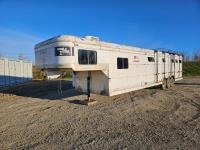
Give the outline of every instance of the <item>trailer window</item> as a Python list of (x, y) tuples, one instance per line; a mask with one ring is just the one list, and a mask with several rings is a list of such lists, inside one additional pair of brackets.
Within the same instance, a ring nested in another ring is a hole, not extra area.
[(78, 58), (79, 64), (88, 64), (88, 54), (86, 50), (79, 50), (78, 53)]
[(97, 64), (97, 52), (96, 51), (84, 50), (78, 50), (78, 58), (79, 64)]
[(117, 69), (128, 69), (128, 58), (117, 58)]
[(171, 62), (174, 63), (174, 59), (171, 59)]
[(162, 58), (162, 62), (166, 62), (165, 58)]
[(148, 61), (151, 62), (155, 62), (155, 61), (154, 57), (148, 57)]
[(97, 57), (96, 53), (98, 52), (92, 51), (88, 51), (89, 55), (89, 64), (97, 64), (97, 58), (96, 55)]
[(179, 59), (179, 63), (182, 63), (181, 59), (180, 61)]
[(176, 60), (176, 63), (178, 63), (178, 60)]

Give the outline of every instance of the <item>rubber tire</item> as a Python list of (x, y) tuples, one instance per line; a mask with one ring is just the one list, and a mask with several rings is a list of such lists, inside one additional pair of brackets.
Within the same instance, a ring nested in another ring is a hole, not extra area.
[(173, 77), (170, 78), (170, 84), (172, 88), (174, 86), (174, 82), (175, 82)]
[(162, 90), (165, 90), (166, 88), (166, 79), (163, 79), (162, 85), (161, 86)]
[(166, 83), (166, 87), (169, 88), (171, 87), (171, 78), (167, 78)]

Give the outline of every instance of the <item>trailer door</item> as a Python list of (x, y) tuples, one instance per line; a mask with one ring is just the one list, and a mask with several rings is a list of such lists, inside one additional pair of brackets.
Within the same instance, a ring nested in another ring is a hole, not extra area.
[(155, 78), (155, 82), (158, 82), (158, 74), (159, 76), (158, 67), (158, 60), (159, 62), (158, 57), (158, 51), (154, 51), (154, 56), (155, 60), (154, 65), (154, 72)]

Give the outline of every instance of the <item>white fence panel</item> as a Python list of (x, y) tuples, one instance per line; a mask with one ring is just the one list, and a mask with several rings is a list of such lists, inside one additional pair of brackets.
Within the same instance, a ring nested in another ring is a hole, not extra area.
[(4, 58), (0, 58), (0, 87), (9, 86), (18, 84), (26, 82), (30, 80), (32, 80), (32, 64), (33, 63), (20, 60), (11, 60)]
[(3, 86), (4, 84), (4, 79), (5, 81), (4, 74), (4, 61), (2, 60), (0, 60), (0, 86)]

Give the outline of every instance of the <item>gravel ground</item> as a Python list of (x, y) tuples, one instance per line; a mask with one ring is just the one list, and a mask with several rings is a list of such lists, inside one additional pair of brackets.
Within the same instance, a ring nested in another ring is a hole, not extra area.
[(194, 78), (187, 78), (169, 89), (163, 91), (158, 88), (145, 89), (116, 96), (111, 97), (95, 95), (92, 95), (93, 99), (99, 101), (95, 104), (90, 106), (80, 105), (79, 101), (85, 99), (86, 95), (78, 93), (71, 87), (71, 82), (67, 81), (62, 82), (63, 88), (62, 96), (57, 89), (59, 81), (53, 81), (49, 82), (37, 81), (13, 88), (6, 94), (0, 93), (0, 149), (96, 149), (178, 149), (200, 149), (200, 77)]

